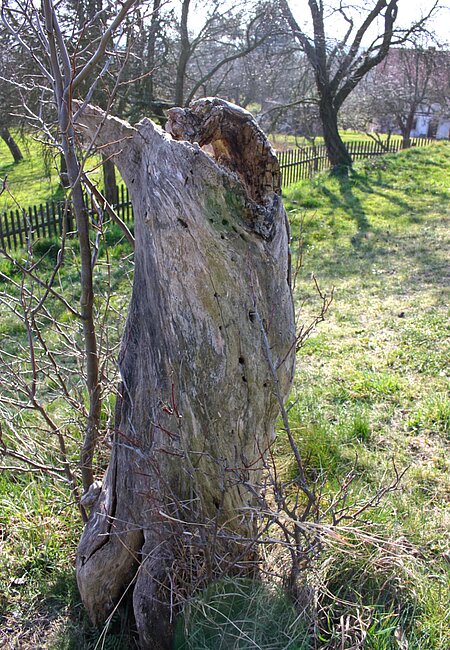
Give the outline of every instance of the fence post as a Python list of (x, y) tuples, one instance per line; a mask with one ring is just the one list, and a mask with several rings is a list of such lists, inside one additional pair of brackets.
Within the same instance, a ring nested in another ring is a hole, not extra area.
[(0, 238), (1, 246), (4, 250), (6, 248), (5, 243), (3, 231), (3, 220), (5, 219), (6, 215), (6, 213), (2, 213), (1, 215), (0, 213)]
[(51, 213), (52, 219), (51, 219), (53, 227), (53, 232), (55, 236), (58, 235), (57, 228), (57, 220), (56, 207), (54, 202), (52, 200), (51, 205)]
[(33, 211), (31, 205), (28, 209), (27, 222), (28, 220), (27, 227), (28, 231), (27, 233), (27, 237), (29, 237), (29, 245), (30, 245), (34, 237), (34, 233), (33, 218)]

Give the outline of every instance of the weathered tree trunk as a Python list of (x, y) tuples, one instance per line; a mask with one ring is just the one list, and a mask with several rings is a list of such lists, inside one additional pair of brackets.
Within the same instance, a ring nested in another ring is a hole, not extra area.
[(23, 159), (23, 155), (18, 145), (11, 134), (7, 127), (0, 127), (0, 136), (4, 141), (8, 147), (12, 156), (13, 156), (15, 163), (19, 162)]
[[(171, 109), (168, 127), (174, 138), (146, 119), (134, 128), (89, 106), (81, 119), (86, 138), (93, 137), (114, 160), (131, 193), (135, 217), (135, 272), (133, 292), (119, 361), (120, 379), (113, 446), (109, 466), (77, 551), (77, 574), (79, 589), (93, 623), (103, 622), (133, 580), (133, 606), (142, 649), (170, 648), (173, 609), (195, 588), (226, 572), (238, 573), (254, 571), (255, 496), (264, 455), (274, 436), (274, 423), (279, 410), (271, 369), (263, 339), (267, 335), (281, 393), (286, 396), (293, 378), (295, 326), (289, 276), (287, 219), (281, 202), (279, 166), (272, 149), (248, 112), (218, 99), (196, 101), (190, 109)], [(211, 143), (216, 161), (200, 148)]]

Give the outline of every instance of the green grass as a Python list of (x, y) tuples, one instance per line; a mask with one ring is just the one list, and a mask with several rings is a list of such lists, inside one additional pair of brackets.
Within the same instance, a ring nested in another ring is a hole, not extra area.
[[(312, 143), (308, 139), (302, 136), (297, 136), (288, 134), (272, 133), (268, 135), (273, 147), (277, 150), (281, 150), (295, 148), (299, 146), (308, 146)], [(348, 130), (341, 130), (340, 134), (344, 142), (365, 141), (372, 141), (372, 138), (364, 132)], [(316, 145), (325, 143), (322, 136), (317, 136), (314, 141)], [(390, 140), (397, 140), (401, 139), (401, 135), (392, 135)], [(387, 135), (380, 134), (382, 139), (383, 140), (387, 139)]]
[(22, 161), (15, 163), (5, 143), (0, 139), (0, 179), (6, 178), (9, 192), (5, 191), (0, 197), (0, 212), (17, 208), (16, 203), (23, 208), (29, 205), (38, 205), (47, 201), (63, 199), (63, 194), (59, 182), (57, 170), (57, 163), (51, 150), (43, 145), (31, 136), (21, 136), (16, 132), (15, 135), (24, 157)]
[(174, 650), (204, 650), (257, 648), (261, 650), (308, 650), (310, 637), (306, 626), (298, 616), (298, 613), (281, 589), (268, 587), (259, 582), (248, 580), (231, 578), (214, 583), (203, 593), (192, 600), (179, 620), (175, 634)]
[[(335, 287), (334, 301), (325, 322), (318, 326), (299, 353), (290, 419), (309, 480), (323, 485), (324, 501), (332, 497), (352, 467), (355, 472), (348, 500), (362, 503), (393, 477), (393, 461), (400, 470), (409, 467), (398, 489), (364, 515), (356, 530), (342, 533), (347, 544), (332, 541), (324, 550), (309, 578), (318, 592), (317, 648), (351, 647), (365, 634), (364, 648), (371, 650), (398, 650), (406, 638), (410, 650), (442, 650), (450, 646), (449, 565), (450, 440), (448, 278), (450, 207), (450, 145), (439, 144), (377, 159), (357, 166), (348, 179), (324, 176), (288, 188), (284, 198), (291, 219), (294, 251), (302, 234), (303, 262), (295, 292), (300, 321), (310, 322), (320, 305), (311, 277), (314, 273), (325, 292)], [(82, 528), (68, 490), (43, 475), (19, 476), (9, 472), (0, 475), (0, 641), (25, 649), (93, 650), (102, 631), (93, 629), (85, 618), (76, 589), (73, 570), (74, 550)], [(218, 587), (194, 600), (179, 643), (188, 648), (193, 633), (203, 635), (199, 647), (214, 647), (219, 619), (206, 629), (199, 618), (193, 629), (188, 624), (203, 611), (233, 609), (233, 617), (245, 621), (244, 634), (282, 602), (277, 620), (286, 615), (290, 627), (291, 606), (280, 597), (258, 592), (239, 600), (239, 608)], [(113, 289), (111, 299), (117, 314), (124, 316), (130, 290), (122, 265), (130, 251), (113, 229), (103, 249), (95, 281), (100, 290), (111, 273)], [(3, 350), (19, 353), (25, 336), (24, 326), (3, 309), (0, 320)], [(41, 389), (52, 403), (52, 415), (68, 428), (75, 463), (79, 435), (48, 382)], [(79, 271), (75, 241), (58, 281), (63, 290), (77, 296)], [(104, 640), (105, 648), (132, 648), (132, 642), (119, 615)], [(296, 470), (284, 435), (280, 432), (275, 448), (281, 471), (292, 477)], [(43, 273), (50, 274), (58, 242), (38, 242)], [(18, 280), (17, 268), (2, 260), (0, 271)], [(123, 320), (111, 321), (111, 340), (116, 342)], [(70, 330), (74, 321), (55, 304), (54, 308)], [(261, 642), (271, 644), (269, 624), (261, 630)], [(358, 537), (358, 529), (374, 536), (374, 544)], [(41, 439), (35, 453), (43, 453)], [(103, 417), (108, 420), (111, 403)], [(106, 252), (113, 258), (108, 267)]]
[[(365, 648), (398, 648), (395, 634), (400, 628), (413, 649), (450, 647), (449, 567), (450, 527), (450, 486), (449, 307), (450, 145), (442, 144), (389, 156), (357, 166), (350, 178), (319, 177), (291, 188), (284, 199), (292, 217), (293, 242), (302, 232), (304, 264), (297, 289), (297, 304), (303, 303), (298, 318), (306, 323), (320, 308), (314, 286), (305, 279), (314, 274), (325, 292), (335, 286), (335, 298), (327, 318), (300, 351), (294, 396), (299, 401), (291, 411), (291, 421), (310, 479), (326, 477), (325, 490), (333, 492), (353, 464), (357, 476), (350, 495), (355, 500), (367, 498), (393, 475), (393, 460), (399, 469), (408, 468), (399, 488), (365, 519), (369, 530), (386, 540), (399, 541), (398, 553), (387, 559), (382, 548), (360, 545), (351, 557), (342, 549), (331, 554), (323, 580), (328, 591), (353, 606), (338, 606), (336, 599), (326, 603), (330, 618), (322, 622), (328, 643), (336, 633), (336, 621), (359, 610), (369, 631)], [(386, 603), (379, 599), (389, 587), (390, 580), (394, 585)], [(280, 457), (286, 448), (280, 438)]]
[[(27, 208), (34, 205), (38, 206), (47, 202), (64, 200), (64, 192), (60, 184), (58, 172), (59, 164), (59, 153), (39, 141), (40, 134), (20, 134), (16, 131), (15, 136), (23, 154), (23, 161), (15, 163), (6, 144), (0, 138), (0, 178), (2, 182), (6, 177), (7, 189), (0, 196), (0, 213), (18, 208)], [(95, 180), (99, 180), (100, 174), (95, 169), (97, 162), (93, 157), (87, 164), (86, 168), (95, 170), (90, 176)]]
[[(68, 484), (36, 471), (29, 475), (9, 470), (0, 473), (0, 646), (15, 647), (32, 650), (45, 647), (49, 650), (92, 650), (96, 647), (132, 649), (134, 643), (119, 615), (113, 622), (104, 639), (103, 630), (92, 628), (80, 603), (74, 572), (74, 552), (82, 531), (82, 523)], [(96, 309), (100, 320), (108, 303), (108, 322), (103, 326), (99, 349), (105, 363), (102, 372), (116, 384), (115, 360), (118, 354), (117, 346), (124, 323), (130, 292), (131, 250), (118, 228), (109, 223), (108, 231), (100, 245), (99, 261), (94, 270), (94, 280), (96, 287)], [(7, 424), (1, 411), (1, 442), (32, 458), (34, 462), (50, 466), (61, 466), (58, 439), (37, 411), (22, 410)], [(61, 333), (75, 344), (80, 341), (80, 324), (51, 296), (46, 302), (49, 314), (58, 318), (63, 330), (56, 329), (51, 318), (38, 315), (50, 350), (58, 355), (61, 374), (73, 400), (86, 401), (85, 386), (79, 379), (79, 368), (74, 352)], [(76, 410), (64, 399), (52, 373), (40, 373), (35, 398), (47, 406), (47, 413), (57, 425), (65, 438), (68, 459), (74, 469), (78, 466), (83, 422)], [(27, 372), (25, 361), (27, 354), (25, 325), (14, 315), (14, 300), (18, 299), (20, 286), (11, 286), (4, 277), (0, 287), (2, 310), (0, 318), (1, 356)], [(74, 305), (79, 299), (79, 266), (77, 241), (68, 240), (64, 265), (59, 273), (56, 285)], [(59, 245), (56, 240), (46, 239), (37, 242), (34, 251), (41, 279), (50, 277)], [(114, 403), (112, 399), (104, 399), (102, 422), (105, 436), (110, 425)], [(2, 259), (0, 271), (20, 283), (20, 275), (13, 263)], [(18, 386), (12, 381), (9, 386), (3, 376), (2, 397), (18, 398)], [(99, 476), (105, 471), (107, 450), (105, 446), (100, 449), (95, 461)], [(34, 340), (36, 357), (46, 360), (45, 352), (40, 349), (39, 340)], [(20, 461), (5, 457), (3, 465), (21, 465)], [(23, 263), (24, 251), (15, 251), (15, 259)], [(110, 347), (114, 356), (108, 362), (105, 352)], [(40, 287), (33, 287), (38, 295)]]

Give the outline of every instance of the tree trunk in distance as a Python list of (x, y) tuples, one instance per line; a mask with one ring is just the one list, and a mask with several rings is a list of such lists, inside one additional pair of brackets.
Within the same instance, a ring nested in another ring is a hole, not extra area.
[(118, 200), (118, 189), (116, 179), (115, 166), (113, 160), (106, 155), (102, 154), (102, 164), (104, 188), (104, 196), (107, 202), (111, 205), (115, 205)]
[[(279, 164), (267, 140), (248, 112), (219, 99), (196, 101), (190, 109), (170, 109), (168, 127), (174, 138), (146, 118), (134, 127), (91, 106), (84, 111), (77, 128), (89, 145), (91, 137), (115, 162), (131, 194), (135, 218), (135, 271), (133, 291), (119, 359), (120, 383), (116, 405), (115, 430), (110, 462), (77, 551), (77, 579), (82, 599), (94, 624), (102, 624), (132, 582), (133, 608), (143, 650), (171, 648), (173, 615), (186, 596), (224, 573), (244, 574), (254, 572), (254, 547), (247, 541), (255, 535), (255, 495), (264, 455), (274, 436), (274, 424), (279, 410), (260, 323), (264, 324), (281, 393), (286, 397), (293, 379), (295, 329), (288, 254), (289, 228), (280, 195)], [(215, 160), (200, 148), (208, 143), (214, 148)]]
[(18, 145), (11, 134), (7, 127), (0, 127), (0, 136), (4, 141), (8, 147), (16, 163), (23, 160), (23, 155)]
[(352, 159), (339, 133), (337, 117), (337, 111), (333, 106), (330, 98), (326, 97), (320, 99), (319, 107), (319, 111), (323, 129), (324, 140), (329, 160), (334, 172), (339, 173), (347, 173), (352, 166)]
[(68, 176), (66, 158), (62, 153), (59, 158), (60, 162), (59, 174), (60, 178), (60, 184), (64, 191), (68, 190), (70, 186), (70, 182)]
[(413, 130), (415, 119), (415, 109), (414, 111), (410, 111), (406, 118), (403, 122), (401, 126), (402, 140), (402, 149), (406, 149), (410, 148), (411, 144), (411, 131)]
[(190, 0), (182, 0), (181, 16), (180, 23), (180, 51), (177, 63), (174, 100), (176, 105), (181, 106), (185, 106), (184, 95), (184, 88), (186, 77), (186, 71), (188, 62), (191, 55), (191, 48), (189, 38), (188, 25), (188, 21), (190, 5)]

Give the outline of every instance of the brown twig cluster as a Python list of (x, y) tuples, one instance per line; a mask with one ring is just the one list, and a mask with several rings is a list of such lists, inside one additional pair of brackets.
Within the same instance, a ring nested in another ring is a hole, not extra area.
[[(83, 518), (87, 519), (86, 509), (82, 506), (79, 485), (79, 431), (83, 431), (88, 415), (85, 392), (86, 372), (81, 332), (82, 318), (76, 306), (77, 286), (68, 291), (62, 284), (61, 268), (70, 261), (77, 266), (67, 250), (68, 234), (64, 226), (59, 244), (47, 244), (56, 251), (46, 251), (54, 257), (53, 267), (49, 265), (46, 253), (40, 254), (41, 247), (29, 237), (27, 249), (22, 259), (5, 250), (1, 251), (2, 258), (9, 263), (10, 273), (1, 272), (0, 304), (5, 317), (11, 325), (12, 334), (6, 333), (2, 340), (0, 360), (1, 375), (0, 406), (1, 423), (0, 430), (0, 471), (27, 472), (39, 473), (67, 482)], [(108, 407), (108, 396), (116, 392), (116, 358), (120, 324), (124, 318), (111, 304), (110, 261), (106, 250), (105, 258), (98, 262), (98, 277), (105, 281), (98, 295), (95, 316), (98, 327), (99, 375), (99, 395)], [(98, 219), (97, 232), (102, 239), (104, 230), (104, 219)], [(111, 411), (106, 419), (106, 430), (111, 424), (112, 416)], [(15, 336), (16, 331), (24, 332), (24, 337)], [(16, 464), (10, 464), (8, 459), (13, 459)]]

